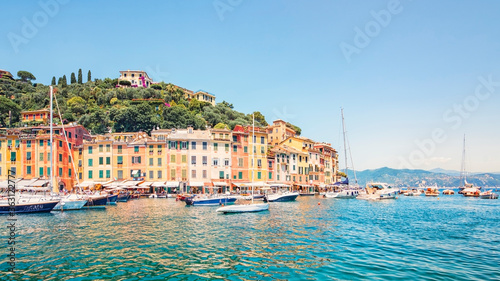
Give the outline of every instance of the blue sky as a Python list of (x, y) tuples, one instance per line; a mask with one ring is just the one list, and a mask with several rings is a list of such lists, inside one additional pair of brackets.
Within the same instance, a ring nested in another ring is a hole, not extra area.
[(216, 95), (218, 101), (226, 100), (234, 104), (237, 110), (247, 113), (257, 110), (262, 112), (269, 122), (280, 117), (302, 128), (303, 135), (318, 141), (329, 142), (342, 152), (340, 106), (344, 110), (355, 169), (371, 169), (384, 166), (429, 169), (437, 167), (460, 170), (463, 135), (467, 134), (467, 166), (469, 171), (500, 172), (500, 73), (499, 69), (500, 39), (500, 1), (413, 1), (407, 0), (347, 1), (267, 1), (253, 0), (167, 1), (97, 1), (43, 0), (38, 1), (11, 1), (1, 4), (2, 29), (0, 39), (0, 68), (16, 73), (19, 69), (31, 71), (40, 83), (50, 83), (52, 76), (67, 76), (81, 68), (86, 72), (90, 69), (94, 78), (119, 77), (119, 70), (134, 69), (146, 70), (155, 81), (170, 82), (194, 90), (203, 89)]

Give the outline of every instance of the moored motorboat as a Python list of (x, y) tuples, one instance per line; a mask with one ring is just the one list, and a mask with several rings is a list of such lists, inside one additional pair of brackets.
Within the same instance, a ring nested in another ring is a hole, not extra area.
[(107, 204), (110, 205), (115, 205), (117, 204), (118, 194), (112, 194), (108, 195), (108, 197)]
[(493, 192), (492, 190), (487, 190), (489, 191), (481, 192), (479, 196), (482, 199), (498, 199), (499, 197), (499, 195), (498, 194)]
[(92, 194), (94, 195), (88, 195), (86, 199), (88, 200), (84, 206), (84, 208), (95, 208), (99, 209), (106, 208), (107, 203), (108, 199), (108, 196), (106, 195)]
[(60, 202), (58, 201), (48, 201), (26, 202), (17, 202), (14, 206), (10, 206), (7, 201), (2, 201), (4, 202), (0, 202), (0, 214), (26, 213), (31, 213), (48, 212), (52, 211), (55, 206)]
[(391, 186), (386, 183), (368, 183), (364, 191), (359, 193), (359, 194), (356, 199), (369, 200), (375, 200), (392, 199), (396, 199), (398, 194), (399, 194), (399, 189), (391, 187)]
[(267, 194), (264, 198), (264, 202), (286, 202), (295, 201), (299, 194), (298, 192), (282, 191), (284, 192), (279, 192), (271, 194)]
[(441, 193), (444, 195), (454, 195), (455, 192), (451, 189), (446, 189)]
[(216, 210), (217, 212), (226, 213), (239, 213), (254, 212), (258, 212), (265, 211), (269, 209), (269, 204), (267, 203), (259, 203), (257, 204), (245, 204), (233, 205), (225, 206), (221, 207)]
[(237, 201), (237, 197), (231, 196), (221, 195), (223, 196), (217, 195), (208, 196), (204, 195), (196, 195), (198, 196), (190, 197), (187, 198), (183, 201), (187, 204), (185, 205), (194, 206), (211, 206), (224, 205), (233, 204)]
[(86, 199), (79, 195), (75, 194), (70, 194), (66, 196), (62, 196), (61, 199), (60, 203), (55, 206), (53, 210), (56, 211), (78, 210), (82, 209), (83, 206), (87, 203), (87, 199)]
[(125, 192), (120, 192), (117, 197), (117, 202), (127, 202), (130, 198), (130, 193), (127, 192), (123, 193)]
[(432, 188), (430, 187), (428, 188), (427, 188), (425, 192), (424, 191), (426, 197), (427, 196), (431, 196), (435, 197), (440, 195), (438, 194), (440, 194), (438, 189), (437, 188), (437, 187)]

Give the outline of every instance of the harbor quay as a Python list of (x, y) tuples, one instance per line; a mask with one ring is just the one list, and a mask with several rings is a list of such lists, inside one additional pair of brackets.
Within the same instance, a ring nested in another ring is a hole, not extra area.
[[(299, 135), (282, 120), (276, 120), (266, 127), (259, 127), (236, 125), (233, 130), (209, 128), (205, 130), (196, 130), (191, 127), (184, 129), (153, 129), (150, 134), (143, 132), (110, 133), (101, 135), (93, 135), (84, 127), (76, 123), (53, 125), (53, 143), (50, 143), (50, 134), (48, 124), (15, 128), (2, 128), (0, 132), (0, 181), (7, 181), (7, 171), (11, 171), (29, 187), (38, 188), (53, 187), (53, 192), (65, 191), (70, 192), (80, 189), (91, 189), (98, 185), (120, 182), (125, 185), (141, 187), (150, 192), (200, 193), (217, 192), (234, 192), (243, 190), (246, 182), (290, 185), (294, 190), (319, 190), (338, 181), (338, 154), (330, 143), (318, 142)], [(39, 118), (46, 121), (48, 113), (43, 111), (37, 112), (22, 112), (26, 119)], [(51, 146), (53, 151), (53, 183), (49, 181), (50, 173)]]

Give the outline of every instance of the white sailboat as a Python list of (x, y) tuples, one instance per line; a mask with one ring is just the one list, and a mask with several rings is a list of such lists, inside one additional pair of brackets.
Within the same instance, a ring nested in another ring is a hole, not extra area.
[[(345, 124), (343, 112), (343, 108), (341, 108), (342, 125), (343, 131), (344, 150), (345, 162), (345, 168), (344, 172), (346, 176), (345, 180), (340, 182), (334, 183), (334, 190), (326, 192), (324, 195), (325, 198), (350, 199), (355, 199), (359, 194), (359, 188), (353, 187), (349, 185), (349, 181), (347, 175), (348, 171), (347, 158), (347, 152)], [(351, 163), (352, 161), (352, 155), (351, 157)], [(355, 176), (355, 170), (354, 173)], [(356, 182), (357, 185), (357, 179)]]
[[(75, 194), (66, 195), (60, 196), (60, 202), (54, 207), (53, 211), (75, 210), (79, 210), (87, 203), (87, 199), (84, 199), (82, 196)], [(50, 145), (51, 143), (50, 150), (50, 157), (51, 155), (50, 163), (49, 186), (51, 190), (53, 187), (53, 97), (53, 88), (54, 87), (50, 86)], [(66, 145), (68, 145), (68, 150), (70, 151), (67, 139), (65, 132), (64, 134), (66, 141)], [(62, 128), (64, 132), (64, 126), (62, 123)], [(75, 167), (72, 169), (76, 172)], [(60, 119), (61, 121), (62, 119), (59, 113)]]
[(467, 175), (465, 162), (465, 136), (464, 134), (463, 147), (462, 161), (461, 170), (461, 184), (463, 178), (463, 186), (459, 188), (459, 192), (457, 193), (461, 194), (466, 197), (479, 197), (480, 195), (480, 189), (479, 187), (475, 187), (474, 185), (467, 182), (466, 175)]
[(252, 149), (251, 147), (252, 155), (252, 162), (251, 160), (252, 167), (252, 171), (251, 186), (252, 190), (251, 197), (252, 197), (251, 204), (238, 204), (227, 206), (221, 207), (216, 210), (216, 212), (227, 213), (239, 213), (258, 212), (265, 211), (269, 209), (269, 203), (254, 203), (254, 186), (253, 182), (254, 176), (254, 159), (253, 146), (255, 145), (254, 140), (254, 127), (255, 125), (254, 120), (254, 116), (253, 115), (252, 136)]

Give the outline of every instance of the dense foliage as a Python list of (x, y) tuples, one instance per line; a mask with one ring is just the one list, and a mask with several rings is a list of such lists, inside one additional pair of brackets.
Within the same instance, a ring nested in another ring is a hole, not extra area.
[[(233, 105), (225, 101), (220, 102), (214, 106), (209, 103), (193, 99), (189, 101), (185, 99), (185, 93), (175, 85), (162, 82), (150, 88), (116, 87), (118, 79), (97, 79), (80, 84), (80, 69), (76, 83), (68, 84), (65, 75), (59, 79), (56, 87), (56, 95), (62, 118), (57, 118), (55, 122), (71, 122), (76, 121), (84, 126), (94, 134), (100, 134), (110, 132), (129, 132), (144, 131), (149, 133), (153, 128), (184, 128), (191, 126), (196, 129), (205, 129), (209, 127), (226, 128), (232, 129), (237, 125), (252, 125), (252, 114), (244, 114), (233, 109)], [(31, 83), (29, 77), (23, 77), (18, 80), (0, 78), (0, 126), (21, 126), (20, 119), (20, 111), (48, 108), (49, 104), (49, 86)], [(267, 125), (265, 118), (259, 111), (253, 112), (256, 126), (263, 127)], [(53, 111), (58, 114), (56, 105)], [(12, 115), (9, 121), (9, 109)], [(55, 84), (55, 76), (51, 82)], [(88, 79), (91, 74), (89, 70)]]

